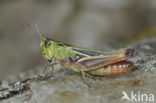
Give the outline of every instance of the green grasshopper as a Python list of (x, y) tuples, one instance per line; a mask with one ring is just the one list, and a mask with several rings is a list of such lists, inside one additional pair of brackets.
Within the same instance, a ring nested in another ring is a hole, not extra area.
[[(95, 76), (116, 75), (124, 74), (129, 73), (135, 70), (136, 70), (136, 68), (135, 64), (127, 60), (133, 56), (134, 49), (127, 49), (116, 51), (110, 52), (106, 52), (92, 49), (84, 48), (77, 47), (60, 41), (48, 38), (43, 37), (39, 31), (37, 25), (36, 27), (37, 29), (41, 38), (40, 45), (41, 52), (43, 56), (46, 60), (50, 62), (51, 66), (50, 64), (51, 69), (54, 69), (55, 65), (58, 64), (70, 70), (81, 73), (84, 81), (86, 84), (86, 80), (85, 78), (86, 76), (90, 77)], [(48, 68), (45, 72), (45, 76), (47, 74)]]

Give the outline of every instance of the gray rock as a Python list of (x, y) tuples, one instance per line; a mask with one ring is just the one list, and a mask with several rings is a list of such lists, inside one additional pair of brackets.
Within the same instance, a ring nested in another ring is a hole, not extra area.
[[(135, 43), (128, 46), (129, 47), (133, 48), (135, 51), (134, 57), (130, 60), (137, 64), (139, 68), (135, 71), (129, 74), (117, 76), (106, 76), (94, 79), (90, 78), (87, 78), (87, 82), (91, 85), (91, 89), (83, 83), (82, 79), (81, 74), (70, 71), (65, 69), (60, 66), (57, 66), (53, 74), (46, 78), (43, 78), (35, 73), (41, 74), (43, 67), (37, 68), (36, 72), (32, 71), (28, 71), (30, 72), (23, 74), (22, 78), (14, 80), (6, 80), (1, 82), (0, 85), (0, 102), (3, 103), (128, 103), (133, 102), (131, 103), (136, 103), (136, 101), (121, 100), (122, 96), (123, 96), (123, 92), (126, 92), (131, 99), (132, 92), (138, 96), (136, 98), (138, 101), (139, 95), (146, 94), (148, 98), (143, 97), (145, 103), (147, 99), (149, 99), (150, 95), (156, 95), (156, 90), (155, 92), (156, 85), (156, 81), (155, 77), (156, 73), (156, 41), (154, 40), (149, 40), (142, 43)], [(33, 76), (32, 72), (33, 72), (37, 75)], [(32, 75), (27, 75), (30, 74)], [(21, 81), (23, 82), (18, 82)]]

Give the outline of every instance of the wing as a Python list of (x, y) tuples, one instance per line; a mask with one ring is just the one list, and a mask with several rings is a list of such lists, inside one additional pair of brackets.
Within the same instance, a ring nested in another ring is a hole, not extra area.
[(130, 49), (126, 49), (118, 51), (108, 52), (99, 51), (91, 49), (90, 50), (82, 48), (83, 49), (79, 48), (71, 48), (71, 50), (80, 56), (81, 56), (76, 62), (76, 63), (80, 63), (88, 68), (87, 69), (86, 71), (96, 70), (97, 69), (101, 67), (102, 67), (115, 63), (123, 61), (128, 60), (128, 58), (132, 57), (134, 50)]
[(128, 58), (133, 56), (134, 50), (129, 48), (127, 49), (120, 50), (118, 51), (106, 52), (93, 49), (83, 48), (73, 47), (69, 47), (72, 49), (70, 50), (82, 56), (88, 57), (95, 56), (94, 58), (95, 60), (95, 57), (100, 58), (97, 56), (104, 56), (101, 58), (105, 57), (104, 58), (108, 56), (110, 57), (112, 55), (113, 56), (117, 56), (117, 57), (121, 56), (125, 55), (124, 56), (128, 57)]

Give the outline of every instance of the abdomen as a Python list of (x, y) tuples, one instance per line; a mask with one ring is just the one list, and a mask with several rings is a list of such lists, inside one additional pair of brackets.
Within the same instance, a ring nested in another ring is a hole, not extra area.
[(119, 63), (113, 64), (97, 69), (98, 70), (89, 71), (88, 74), (93, 75), (101, 76), (110, 75), (117, 75), (126, 74), (134, 71), (135, 69), (136, 71), (136, 67), (133, 63), (129, 62), (121, 62)]

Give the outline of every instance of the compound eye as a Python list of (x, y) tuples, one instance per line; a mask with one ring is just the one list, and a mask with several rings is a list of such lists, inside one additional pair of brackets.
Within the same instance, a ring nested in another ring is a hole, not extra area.
[(45, 42), (45, 46), (47, 49), (50, 45), (52, 43), (48, 40), (46, 40)]

